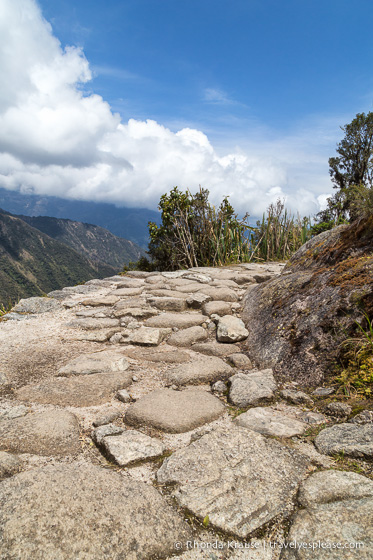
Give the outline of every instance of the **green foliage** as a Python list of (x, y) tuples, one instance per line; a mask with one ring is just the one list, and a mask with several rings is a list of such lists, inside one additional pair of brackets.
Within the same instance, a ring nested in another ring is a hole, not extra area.
[(337, 379), (346, 395), (355, 394), (367, 397), (371, 397), (373, 393), (373, 323), (367, 313), (363, 312), (363, 321), (364, 325), (356, 321), (357, 331), (353, 337), (350, 337), (343, 342), (342, 360), (343, 368)]
[(173, 270), (198, 266), (215, 266), (248, 261), (252, 257), (249, 238), (247, 232), (254, 229), (247, 224), (248, 214), (241, 221), (226, 197), (217, 209), (208, 202), (208, 190), (200, 188), (199, 192), (193, 195), (188, 191), (183, 193), (176, 187), (161, 197), (159, 205), (162, 222), (160, 226), (149, 221), (149, 228), (150, 240), (148, 253), (151, 258), (155, 268), (162, 270)]
[(278, 199), (276, 203), (269, 206), (267, 210), (267, 214), (263, 216), (262, 221), (257, 223), (258, 228), (251, 236), (251, 242), (254, 248), (254, 255), (257, 260), (286, 260), (306, 242), (311, 238), (310, 218), (302, 218), (293, 216), (285, 207), (284, 201)]
[(373, 215), (373, 111), (367, 114), (363, 113), (356, 115), (352, 122), (341, 128), (345, 135), (341, 142), (337, 146), (337, 156), (329, 159), (329, 171), (336, 193), (328, 199), (326, 209), (318, 213), (316, 217), (318, 224), (323, 231), (347, 221), (352, 221), (365, 217), (367, 212)]

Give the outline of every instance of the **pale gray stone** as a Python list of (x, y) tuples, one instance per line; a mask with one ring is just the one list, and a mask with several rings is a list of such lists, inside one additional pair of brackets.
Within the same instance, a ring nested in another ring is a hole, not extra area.
[(9, 383), (9, 381), (8, 377), (5, 372), (0, 371), (0, 387), (5, 386)]
[(220, 380), (227, 380), (232, 375), (233, 371), (231, 367), (218, 357), (206, 356), (197, 354), (195, 359), (193, 359), (189, 362), (171, 369), (167, 369), (164, 373), (165, 378), (169, 384), (174, 384), (178, 386), (183, 385), (214, 382)]
[(211, 297), (207, 295), (199, 293), (195, 293), (195, 294), (189, 296), (186, 300), (187, 305), (191, 308), (196, 309), (200, 309), (203, 305), (211, 300)]
[(189, 354), (181, 350), (172, 350), (136, 348), (130, 348), (124, 350), (125, 354), (130, 357), (137, 360), (143, 360), (153, 362), (178, 363), (183, 363), (187, 362), (191, 359)]
[(122, 280), (117, 283), (117, 289), (128, 288), (137, 288), (145, 285), (145, 280), (140, 278), (127, 278), (123, 277)]
[(158, 311), (150, 307), (146, 308), (136, 307), (124, 307), (118, 309), (114, 311), (114, 316), (119, 318), (128, 317), (132, 317), (138, 319), (145, 319), (153, 316), (158, 315)]
[(159, 440), (150, 437), (136, 430), (126, 430), (117, 435), (109, 435), (103, 438), (101, 444), (104, 454), (120, 466), (127, 466), (137, 462), (152, 459), (158, 457), (164, 453), (165, 447)]
[(186, 347), (196, 343), (207, 339), (208, 335), (206, 329), (200, 326), (195, 326), (184, 329), (172, 334), (167, 343), (172, 346)]
[(93, 426), (97, 427), (109, 424), (116, 420), (117, 419), (121, 416), (121, 412), (119, 410), (115, 409), (108, 410), (104, 411), (97, 416), (93, 422)]
[(163, 311), (176, 312), (182, 312), (187, 308), (187, 304), (185, 298), (167, 297), (148, 297), (147, 300), (148, 304), (158, 309)]
[(145, 346), (157, 346), (161, 343), (164, 338), (164, 333), (160, 329), (142, 326), (142, 327), (133, 330), (127, 329), (124, 331), (122, 331), (122, 342), (126, 342), (130, 344)]
[(281, 391), (280, 392), (280, 396), (284, 399), (294, 404), (302, 404), (313, 405), (313, 401), (311, 397), (305, 393), (301, 391), (297, 391), (289, 389), (285, 389)]
[(235, 418), (235, 423), (240, 426), (253, 430), (266, 436), (291, 437), (302, 434), (309, 427), (306, 423), (301, 422), (290, 415), (286, 415), (270, 407), (259, 407), (253, 408)]
[(0, 419), (13, 419), (25, 416), (27, 414), (30, 412), (30, 408), (23, 405), (18, 405), (8, 409), (0, 410)]
[(304, 475), (309, 464), (308, 458), (282, 445), (276, 441), (267, 439), (257, 433), (233, 425), (232, 427), (213, 430), (185, 448), (177, 450), (170, 458), (166, 459), (157, 474), (159, 484), (172, 484), (172, 493), (180, 506), (187, 509), (202, 520), (208, 515), (211, 524), (217, 529), (243, 538), (276, 518), (289, 515), (293, 509), (298, 486)]
[(206, 315), (210, 316), (216, 314), (222, 316), (228, 315), (232, 313), (231, 303), (223, 301), (211, 301), (202, 305), (202, 312)]
[(67, 324), (67, 326), (77, 328), (85, 329), (87, 330), (106, 329), (114, 327), (118, 327), (120, 323), (117, 318), (77, 318), (79, 319), (74, 319)]
[(332, 416), (341, 417), (345, 417), (350, 415), (352, 411), (352, 407), (345, 403), (339, 402), (330, 402), (326, 407), (326, 412), (332, 415)]
[(181, 314), (175, 313), (163, 313), (155, 317), (151, 317), (144, 322), (145, 326), (151, 327), (162, 328), (175, 328), (183, 329), (203, 324), (208, 318), (200, 313), (185, 313)]
[(330, 468), (334, 465), (334, 461), (331, 457), (322, 454), (317, 451), (314, 445), (306, 442), (298, 441), (300, 440), (296, 440), (292, 442), (293, 447), (301, 453), (309, 457), (312, 464), (318, 467)]
[(247, 374), (239, 373), (230, 378), (231, 384), (229, 394), (230, 401), (237, 406), (244, 408), (250, 405), (256, 405), (269, 400), (273, 398), (277, 386), (271, 369), (267, 369), (263, 370), (254, 370)]
[(128, 387), (131, 383), (131, 374), (127, 372), (113, 372), (115, 373), (96, 374), (92, 374), (88, 376), (78, 376), (63, 378), (52, 378), (22, 387), (16, 391), (16, 398), (22, 401), (46, 404), (52, 404), (60, 406), (87, 407), (103, 404), (111, 400), (117, 390)]
[(118, 391), (116, 395), (116, 398), (122, 402), (127, 403), (131, 402), (131, 397), (127, 390), (125, 389), (121, 389), (123, 390)]
[(108, 424), (102, 425), (93, 430), (91, 435), (94, 442), (98, 445), (102, 445), (104, 438), (108, 436), (119, 435), (124, 431), (124, 428), (115, 425), (110, 423)]
[(97, 330), (89, 331), (78, 332), (74, 337), (75, 340), (87, 341), (96, 342), (105, 342), (109, 340), (117, 333), (122, 329), (119, 327), (109, 329), (101, 329)]
[(97, 373), (114, 372), (118, 372), (125, 371), (129, 366), (128, 362), (122, 354), (111, 350), (96, 352), (95, 353), (83, 354), (70, 361), (64, 366), (58, 370), (58, 375), (62, 376), (77, 375), (85, 375)]
[(235, 291), (229, 288), (221, 288), (210, 286), (205, 286), (200, 289), (200, 292), (211, 297), (213, 300), (217, 301), (234, 302), (238, 302), (238, 296)]
[[(373, 498), (369, 497), (356, 500), (345, 500), (337, 502), (318, 504), (311, 508), (301, 510), (296, 514), (287, 539), (287, 543), (298, 543), (298, 548), (284, 548), (280, 560), (352, 560), (356, 559), (363, 560), (371, 560), (373, 553), (373, 526), (372, 522)], [(360, 548), (350, 548), (351, 543), (361, 543)], [(311, 543), (310, 547), (299, 547), (299, 543)], [(342, 544), (340, 546), (348, 546), (342, 549), (337, 547), (337, 542)]]
[(150, 293), (146, 294), (147, 301), (152, 298), (167, 298), (180, 299), (185, 302), (188, 296), (184, 293), (180, 293), (180, 291), (168, 289), (164, 287), (161, 288), (159, 285), (154, 285), (145, 290)]
[(4, 481), (0, 486), (0, 501), (2, 505), (0, 516), (0, 531), (2, 535), (2, 557), (6, 558), (56, 560), (89, 559), (126, 560), (148, 560), (167, 557), (175, 552), (175, 542), (191, 539), (189, 528), (175, 510), (171, 508), (157, 490), (150, 485), (126, 479), (118, 473), (84, 462), (71, 464), (50, 465), (24, 472)]
[(332, 387), (318, 387), (318, 388), (314, 390), (312, 394), (316, 396), (328, 396), (334, 393), (335, 391), (336, 390)]
[(10, 453), (4, 451), (0, 451), (0, 481), (17, 473), (22, 469), (23, 463), (21, 459), (17, 456)]
[(47, 297), (31, 297), (33, 298), (21, 299), (11, 310), (16, 313), (29, 313), (36, 314), (54, 311), (61, 308), (60, 303), (56, 299), (52, 299)]
[(186, 273), (183, 273), (181, 278), (185, 279), (203, 284), (209, 284), (212, 280), (211, 276), (209, 276), (205, 274), (194, 272), (190, 272)]
[(342, 423), (326, 428), (319, 433), (315, 440), (315, 445), (320, 452), (328, 455), (342, 453), (347, 456), (365, 458), (373, 458), (373, 425), (369, 424), (362, 425), (347, 423)]
[(298, 497), (299, 504), (304, 507), (311, 507), (317, 504), (329, 503), (349, 499), (357, 499), (373, 496), (373, 481), (357, 473), (331, 470), (314, 473), (303, 482), (300, 487)]
[(253, 368), (251, 361), (245, 354), (237, 352), (234, 353), (229, 355), (228, 360), (228, 362), (232, 364), (235, 368), (249, 370)]
[(222, 381), (218, 381), (214, 383), (213, 383), (211, 387), (212, 391), (215, 392), (219, 393), (223, 393), (227, 391), (227, 387), (225, 383)]
[(97, 308), (82, 309), (82, 310), (76, 312), (76, 316), (79, 317), (83, 317), (87, 318), (91, 317), (96, 318), (103, 318), (110, 317), (112, 313), (112, 309), (109, 307), (99, 307)]
[(216, 341), (211, 342), (199, 343), (193, 345), (192, 350), (207, 355), (215, 356), (220, 357), (226, 357), (238, 352), (239, 347), (232, 344), (224, 343), (226, 344), (219, 343)]
[(18, 453), (29, 453), (39, 455), (45, 455), (62, 456), (74, 454), (80, 451), (79, 432), (79, 425), (75, 416), (70, 412), (63, 410), (53, 410), (28, 415), (10, 420), (5, 420), (0, 422), (0, 449)]
[(245, 326), (242, 320), (238, 318), (231, 315), (225, 315), (219, 319), (217, 327), (217, 340), (220, 342), (226, 342), (231, 343), (238, 342), (244, 340), (248, 337), (248, 331)]
[(98, 296), (94, 298), (90, 298), (82, 301), (82, 305), (94, 307), (105, 306), (112, 306), (118, 302), (119, 301), (119, 297), (110, 295), (106, 296)]
[(200, 426), (216, 419), (224, 412), (225, 408), (221, 401), (205, 391), (196, 389), (191, 389), (183, 391), (175, 391), (171, 389), (161, 389), (152, 392), (141, 398), (135, 403), (130, 406), (125, 415), (125, 422), (133, 427), (148, 426), (168, 432), (173, 433), (187, 432)]
[(124, 297), (131, 297), (141, 295), (141, 292), (142, 294), (144, 288), (142, 287), (132, 287), (127, 288), (123, 287), (124, 288), (118, 288), (112, 292), (109, 293), (109, 296), (112, 296), (117, 297), (115, 296)]

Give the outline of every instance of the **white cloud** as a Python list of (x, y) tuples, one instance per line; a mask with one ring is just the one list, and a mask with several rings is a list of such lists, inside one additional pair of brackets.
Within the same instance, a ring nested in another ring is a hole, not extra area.
[[(185, 128), (175, 133), (153, 120), (121, 122), (119, 115), (113, 113), (109, 105), (98, 95), (84, 95), (81, 86), (92, 78), (88, 62), (81, 49), (74, 47), (63, 49), (33, 0), (1, 0), (0, 25), (0, 71), (2, 78), (0, 97), (0, 186), (63, 197), (108, 202), (131, 206), (156, 207), (161, 195), (175, 185), (195, 192), (200, 184), (210, 190), (212, 202), (217, 203), (227, 194), (237, 210), (258, 215), (277, 197), (285, 197), (288, 205), (302, 213), (315, 213), (330, 189), (320, 153), (307, 139), (305, 134), (293, 134), (282, 140), (243, 141), (240, 148), (231, 149), (228, 153), (219, 154), (201, 130)], [(228, 104), (229, 100), (223, 91), (210, 89), (205, 92), (206, 101)], [(304, 166), (309, 170), (312, 183), (306, 180)], [(299, 148), (301, 139), (305, 148)]]

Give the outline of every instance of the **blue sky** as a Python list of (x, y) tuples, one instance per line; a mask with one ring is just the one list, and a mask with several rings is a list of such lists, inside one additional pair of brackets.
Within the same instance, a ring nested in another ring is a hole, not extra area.
[[(303, 213), (315, 213), (332, 191), (328, 173), (328, 160), (342, 136), (339, 126), (346, 124), (359, 112), (373, 109), (373, 41), (371, 27), (373, 4), (367, 0), (197, 0), (78, 0), (40, 0), (0, 0), (6, 8), (2, 28), (9, 36), (8, 51), (0, 60), (14, 56), (14, 67), (29, 75), (25, 83), (32, 82), (19, 102), (5, 105), (3, 116), (10, 129), (10, 107), (21, 112), (34, 111), (32, 121), (37, 128), (41, 113), (44, 136), (52, 134), (49, 142), (33, 137), (23, 151), (0, 137), (0, 145), (7, 156), (0, 165), (0, 186), (88, 200), (106, 200), (125, 205), (155, 207), (160, 195), (176, 184), (195, 191), (200, 183), (209, 188), (214, 203), (227, 193), (239, 210), (257, 214), (280, 195), (290, 207)], [(12, 53), (10, 47), (23, 32), (27, 37), (24, 43), (29, 46), (27, 67), (22, 67), (21, 52)], [(43, 81), (36, 79), (29, 69), (43, 66)], [(42, 45), (52, 53), (49, 58), (38, 48), (37, 37), (44, 36)], [(74, 141), (78, 134), (81, 138), (80, 146)], [(12, 35), (9, 26), (18, 32)], [(72, 107), (71, 116), (65, 107)]]

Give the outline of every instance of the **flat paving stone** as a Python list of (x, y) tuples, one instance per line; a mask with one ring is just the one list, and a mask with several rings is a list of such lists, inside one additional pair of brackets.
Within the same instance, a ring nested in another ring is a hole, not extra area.
[(164, 558), (173, 554), (175, 550), (175, 542), (184, 542), (191, 538), (189, 527), (182, 518), (151, 485), (126, 479), (118, 473), (85, 462), (77, 462), (72, 464), (50, 465), (24, 472), (4, 481), (0, 486), (0, 500), (2, 507), (0, 512), (1, 554), (4, 559), (83, 560), (151, 560), (155, 558)]
[(141, 292), (142, 294), (144, 288), (142, 287), (135, 287), (131, 288), (131, 287), (127, 288), (123, 287), (124, 288), (118, 288), (112, 292), (109, 293), (109, 296), (120, 297), (129, 297), (141, 295)]
[(206, 340), (208, 336), (207, 330), (200, 326), (188, 327), (190, 328), (183, 329), (178, 332), (172, 334), (167, 343), (172, 346), (185, 347), (191, 346), (192, 344)]
[(116, 463), (121, 466), (127, 466), (142, 461), (153, 459), (162, 455), (165, 451), (165, 447), (162, 442), (154, 438), (148, 436), (136, 430), (123, 430), (120, 434), (107, 436), (102, 439), (101, 446), (105, 455)]
[(202, 383), (211, 383), (220, 380), (226, 380), (230, 378), (234, 370), (220, 358), (216, 357), (200, 355), (196, 354), (196, 357), (191, 359), (189, 362), (176, 367), (168, 369), (163, 375), (169, 384), (174, 384), (179, 386), (186, 385), (190, 385)]
[(235, 423), (240, 426), (250, 429), (267, 436), (292, 437), (304, 433), (309, 427), (309, 425), (294, 418), (294, 416), (285, 414), (275, 410), (270, 407), (256, 407), (250, 409), (245, 413), (241, 414), (235, 419)]
[(145, 319), (153, 316), (158, 315), (159, 311), (151, 307), (147, 308), (136, 307), (130, 308), (123, 307), (114, 311), (114, 316), (119, 318), (129, 316), (127, 317), (132, 317), (138, 319)]
[(154, 307), (159, 310), (173, 312), (181, 312), (186, 310), (187, 306), (186, 300), (184, 298), (170, 297), (151, 297), (147, 299), (148, 304)]
[(54, 299), (46, 297), (31, 297), (33, 298), (21, 299), (12, 309), (12, 311), (18, 313), (31, 313), (36, 314), (54, 311), (61, 308), (59, 302)]
[(172, 494), (180, 506), (187, 509), (202, 520), (208, 515), (210, 524), (216, 529), (244, 538), (274, 519), (288, 516), (293, 510), (298, 487), (307, 470), (309, 463), (308, 458), (274, 440), (269, 440), (258, 434), (233, 425), (229, 428), (221, 428), (214, 430), (195, 441), (185, 448), (177, 450), (172, 456), (166, 459), (157, 474), (157, 479), (160, 484), (172, 484)]
[(220, 400), (203, 390), (191, 389), (183, 391), (175, 391), (171, 389), (161, 389), (152, 392), (140, 399), (129, 407), (125, 415), (125, 422), (129, 425), (137, 427), (143, 426), (147, 426), (162, 430), (166, 432), (175, 433), (187, 432), (216, 419), (224, 412), (225, 408)]
[(16, 398), (22, 401), (63, 406), (82, 407), (96, 406), (107, 402), (111, 399), (117, 390), (128, 387), (132, 383), (131, 373), (125, 372), (113, 372), (115, 373), (93, 374), (86, 376), (78, 376), (63, 378), (54, 378), (28, 385), (22, 387), (16, 391)]
[(149, 327), (141, 326), (140, 328), (131, 330), (132, 329), (127, 329), (122, 332), (122, 342), (132, 344), (143, 346), (158, 346), (164, 339), (166, 334), (164, 329), (153, 328)]
[(299, 504), (304, 507), (311, 507), (317, 504), (328, 503), (349, 499), (357, 499), (373, 496), (373, 482), (372, 480), (354, 472), (348, 472), (331, 470), (314, 473), (303, 482), (300, 487), (298, 497)]
[(109, 350), (108, 351), (96, 352), (95, 353), (83, 354), (70, 361), (64, 366), (58, 370), (58, 375), (62, 376), (79, 375), (85, 375), (97, 373), (116, 372), (122, 372), (129, 368), (129, 364), (125, 357), (117, 352)]
[(254, 370), (247, 374), (239, 373), (233, 376), (230, 380), (231, 384), (229, 394), (230, 401), (237, 406), (244, 408), (250, 405), (256, 405), (269, 400), (273, 398), (277, 386), (271, 369), (266, 369), (264, 370)]
[(125, 354), (129, 357), (138, 360), (143, 360), (152, 362), (179, 363), (185, 363), (191, 360), (189, 353), (179, 350), (174, 350), (164, 351), (162, 350), (144, 349), (139, 350), (138, 348), (134, 349), (125, 350)]
[(235, 291), (229, 288), (221, 288), (210, 286), (203, 286), (199, 291), (204, 294), (210, 296), (213, 300), (217, 301), (234, 302), (238, 302), (238, 296)]
[(211, 302), (204, 303), (202, 307), (202, 312), (206, 315), (210, 316), (214, 314), (221, 316), (228, 315), (232, 313), (232, 304), (228, 302), (222, 301), (209, 301)]
[(118, 302), (120, 297), (109, 295), (108, 296), (104, 296), (92, 298), (89, 298), (82, 301), (82, 305), (87, 306), (97, 307), (98, 306), (112, 306)]
[(213, 342), (209, 342), (193, 344), (192, 350), (203, 354), (208, 355), (219, 357), (227, 357), (235, 353), (239, 350), (239, 347), (235, 345), (226, 343), (226, 344), (219, 343), (215, 341)]
[(369, 424), (361, 425), (349, 423), (342, 423), (326, 428), (319, 433), (315, 440), (315, 445), (320, 452), (328, 455), (342, 453), (347, 456), (362, 458), (373, 458), (373, 425)]
[(120, 323), (118, 318), (79, 318), (71, 321), (66, 325), (74, 328), (79, 328), (89, 330), (101, 329), (105, 329), (114, 327), (118, 327)]
[(105, 342), (109, 340), (116, 333), (122, 331), (120, 326), (114, 328), (108, 329), (101, 329), (89, 331), (77, 332), (73, 337), (73, 339), (82, 341), (101, 342)]
[[(283, 548), (282, 560), (370, 560), (373, 555), (373, 526), (372, 521), (373, 497), (338, 501), (329, 503), (317, 504), (312, 507), (298, 511), (295, 516), (287, 540), (288, 546)], [(309, 546), (299, 546), (303, 543), (310, 543)], [(289, 543), (294, 543), (290, 548)], [(359, 546), (354, 545), (359, 542)]]
[(54, 410), (39, 413), (29, 414), (23, 417), (0, 422), (0, 449), (10, 451), (16, 453), (29, 453), (39, 455), (64, 456), (76, 453), (80, 451), (79, 431), (79, 424), (75, 415), (67, 411), (61, 410)]
[(183, 329), (203, 324), (209, 318), (199, 313), (185, 313), (181, 314), (177, 313), (163, 313), (155, 317), (152, 317), (144, 321), (144, 325), (149, 327), (164, 328), (174, 328)]

